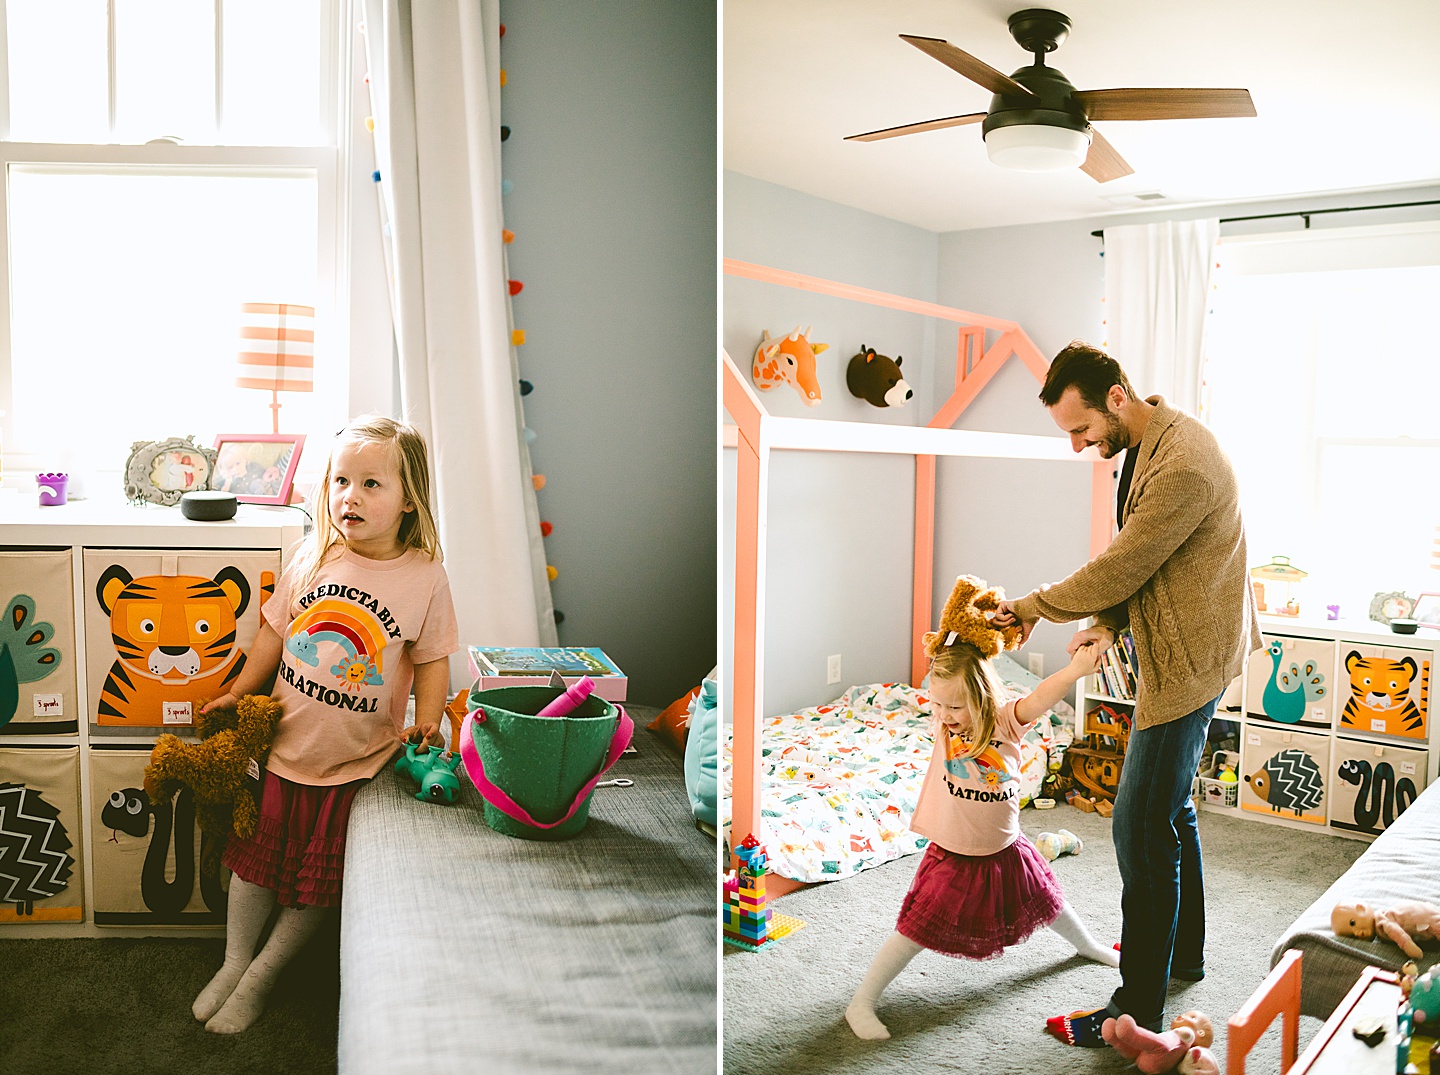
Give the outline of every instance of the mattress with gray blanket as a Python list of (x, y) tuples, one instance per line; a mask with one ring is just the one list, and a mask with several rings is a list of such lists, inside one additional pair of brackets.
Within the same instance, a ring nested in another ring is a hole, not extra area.
[(499, 835), (484, 823), (479, 797), (467, 779), (455, 805), (436, 805), (415, 800), (415, 787), (387, 768), (356, 795), (349, 828), (341, 922), (341, 991), (338, 1058), (341, 1075), (399, 1075), (458, 1071), (601, 1075), (715, 1072), (717, 1052), (717, 897), (715, 841), (694, 828), (679, 758), (648, 733), (637, 731), (638, 755), (624, 755), (607, 776), (633, 779), (633, 787), (597, 787), (585, 830), (574, 839), (551, 843)]
[[(1398, 971), (1408, 957), (1389, 939), (1360, 940), (1335, 936), (1330, 927), (1331, 910), (1338, 902), (1362, 902), (1379, 909), (1401, 900), (1416, 900), (1440, 905), (1440, 782), (1430, 785), (1296, 921), (1277, 943), (1272, 954), (1272, 967), (1290, 947), (1302, 950), (1302, 1013), (1326, 1019), (1369, 965)], [(1440, 950), (1429, 946), (1419, 963), (1422, 972), (1438, 960)]]

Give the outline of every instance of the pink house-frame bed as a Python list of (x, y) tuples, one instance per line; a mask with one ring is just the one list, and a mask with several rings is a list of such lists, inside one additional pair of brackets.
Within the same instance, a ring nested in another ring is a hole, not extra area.
[[(763, 625), (769, 458), (773, 450), (872, 452), (914, 455), (916, 463), (911, 683), (919, 685), (928, 669), (918, 639), (931, 626), (937, 456), (1047, 459), (1086, 463), (1092, 470), (1090, 553), (1093, 558), (1110, 540), (1114, 466), (1088, 450), (1077, 457), (1065, 438), (959, 430), (949, 428), (1007, 360), (1017, 356), (1041, 382), (1050, 364), (1016, 322), (760, 265), (725, 258), (724, 273), (959, 323), (955, 390), (925, 427), (780, 417), (768, 414), (747, 377), (723, 351), (723, 403), (735, 424), (725, 429), (725, 445), (737, 448), (734, 626), (732, 653), (733, 764), (731, 798), (731, 847), (759, 829), (761, 791), (759, 718), (763, 712)], [(776, 895), (798, 887), (798, 883), (772, 874), (768, 891)], [(987, 349), (987, 330), (999, 334)]]

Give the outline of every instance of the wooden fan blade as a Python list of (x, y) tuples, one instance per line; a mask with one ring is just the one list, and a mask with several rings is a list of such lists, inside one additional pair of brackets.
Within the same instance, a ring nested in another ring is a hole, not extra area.
[(917, 123), (848, 136), (843, 140), (866, 141), (874, 141), (904, 135), (954, 127), (976, 123), (985, 119), (987, 113), (981, 112)]
[(1001, 94), (1035, 98), (1034, 94), (1018, 82), (977, 58), (943, 40), (902, 34), (901, 38), (963, 76), (996, 94)]
[(1132, 174), (1134, 170), (1102, 136), (1099, 132), (1091, 127), (1092, 141), (1085, 160), (1080, 169), (1098, 182), (1103, 183)]
[(1075, 99), (1079, 101), (1090, 121), (1253, 117), (1257, 114), (1247, 89), (1123, 88), (1075, 92)]

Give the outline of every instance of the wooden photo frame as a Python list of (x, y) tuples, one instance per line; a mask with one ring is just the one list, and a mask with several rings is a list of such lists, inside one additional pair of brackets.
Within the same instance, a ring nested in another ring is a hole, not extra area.
[(210, 489), (232, 493), (240, 503), (287, 505), (305, 439), (305, 434), (277, 434), (221, 434), (216, 437), (214, 447), (217, 456)]
[(1440, 631), (1440, 593), (1422, 593), (1417, 596), (1410, 616), (1417, 621), (1419, 627)]
[(165, 506), (177, 505), (185, 492), (208, 489), (216, 464), (216, 450), (200, 447), (189, 437), (173, 437), (160, 441), (134, 441), (125, 468), (124, 490), (126, 498), (134, 502), (146, 501)]

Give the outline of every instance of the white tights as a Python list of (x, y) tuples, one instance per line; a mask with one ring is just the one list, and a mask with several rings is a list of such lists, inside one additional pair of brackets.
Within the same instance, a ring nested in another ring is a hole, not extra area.
[(257, 1019), (282, 967), (312, 936), (325, 917), (322, 908), (282, 908), (265, 946), (257, 955), (255, 951), (261, 933), (277, 898), (274, 890), (251, 884), (232, 874), (227, 905), (226, 955), (220, 970), (195, 1000), (191, 1010), (198, 1021), (205, 1022), (207, 1031), (229, 1034), (245, 1030)]
[[(875, 1006), (884, 990), (921, 950), (922, 946), (896, 932), (891, 934), (881, 946), (845, 1011), (845, 1019), (858, 1038), (881, 1041), (890, 1037), (889, 1031), (876, 1015)], [(1120, 954), (1112, 948), (1105, 947), (1092, 936), (1071, 906), (1066, 901), (1057, 919), (1048, 927), (1073, 946), (1082, 957), (1117, 968)]]

